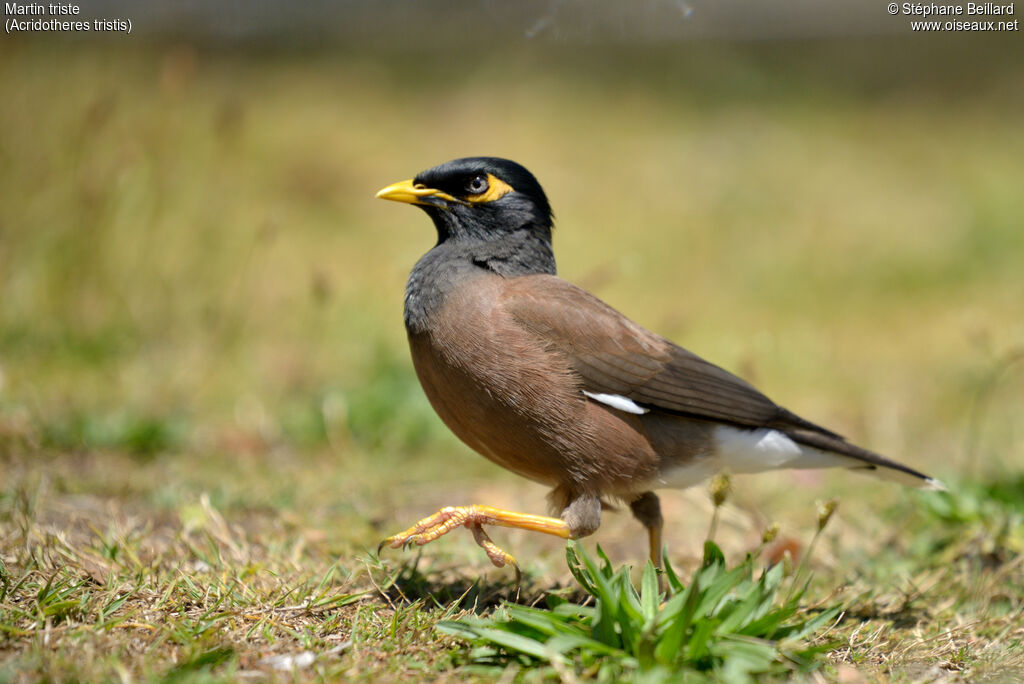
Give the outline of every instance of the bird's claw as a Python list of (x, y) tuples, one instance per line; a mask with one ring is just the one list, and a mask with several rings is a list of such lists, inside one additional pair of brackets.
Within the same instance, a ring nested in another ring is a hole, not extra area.
[(493, 565), (500, 568), (510, 564), (515, 571), (517, 594), (522, 578), (522, 572), (514, 557), (496, 545), (483, 530), (483, 525), (497, 525), (541, 532), (568, 539), (571, 535), (568, 524), (561, 519), (514, 512), (483, 505), (445, 507), (406, 530), (383, 540), (378, 547), (378, 555), (385, 546), (393, 548), (408, 547), (412, 545), (420, 546), (435, 540), (460, 526), (464, 526), (472, 531), (477, 544), (484, 549)]
[(377, 551), (378, 556), (385, 547), (406, 549), (414, 545), (420, 546), (435, 540), (459, 526), (464, 526), (472, 530), (476, 542), (487, 554), (493, 565), (500, 568), (510, 564), (515, 570), (517, 587), (521, 579), (522, 573), (514, 557), (496, 545), (483, 529), (482, 514), (474, 507), (446, 507), (431, 516), (423, 519), (413, 526), (380, 542)]

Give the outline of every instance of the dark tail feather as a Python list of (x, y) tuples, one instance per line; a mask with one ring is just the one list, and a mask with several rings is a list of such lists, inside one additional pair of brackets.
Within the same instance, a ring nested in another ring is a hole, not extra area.
[(935, 490), (946, 491), (946, 486), (941, 482), (907, 466), (852, 444), (832, 435), (802, 430), (786, 430), (787, 434), (795, 441), (801, 444), (855, 460), (848, 468), (865, 471), (870, 475), (912, 487)]

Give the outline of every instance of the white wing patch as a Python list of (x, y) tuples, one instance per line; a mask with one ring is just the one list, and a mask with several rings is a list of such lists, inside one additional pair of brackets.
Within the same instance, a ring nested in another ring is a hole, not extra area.
[(735, 473), (748, 473), (780, 468), (807, 468), (837, 466), (848, 460), (843, 457), (800, 445), (780, 431), (768, 428), (750, 429), (743, 429), (720, 425), (714, 431), (715, 452), (722, 468)]
[(601, 393), (592, 393), (584, 390), (583, 393), (587, 397), (621, 411), (632, 414), (641, 415), (649, 412), (649, 409), (640, 406), (630, 399), (620, 395)]
[(737, 474), (755, 473), (782, 468), (815, 468), (853, 465), (856, 461), (799, 444), (780, 431), (768, 428), (745, 429), (720, 424), (713, 431), (713, 439), (709, 453), (698, 455), (684, 464), (670, 469), (661, 476), (653, 486), (664, 486), (676, 488), (688, 488), (721, 472)]
[(708, 453), (694, 454), (680, 465), (670, 467), (646, 486), (650, 488), (666, 487), (686, 488), (697, 484), (720, 472), (744, 474), (784, 468), (809, 469), (839, 467), (852, 469), (871, 476), (909, 486), (946, 492), (945, 484), (933, 478), (920, 478), (893, 468), (881, 467), (873, 468), (866, 462), (850, 457), (799, 444), (781, 431), (769, 428), (744, 429), (720, 424), (714, 429), (711, 447)]

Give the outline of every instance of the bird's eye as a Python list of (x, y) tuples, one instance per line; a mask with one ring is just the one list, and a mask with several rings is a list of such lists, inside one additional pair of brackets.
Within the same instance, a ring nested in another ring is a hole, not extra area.
[(481, 174), (474, 177), (467, 183), (466, 188), (469, 194), (477, 195), (487, 191), (489, 186), (487, 178)]

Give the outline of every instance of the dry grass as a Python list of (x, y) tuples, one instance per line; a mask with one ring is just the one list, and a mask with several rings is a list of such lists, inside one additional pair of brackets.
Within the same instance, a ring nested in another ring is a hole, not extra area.
[[(419, 561), (412, 555), (376, 559), (366, 550), (393, 525), (385, 507), (349, 488), (328, 456), (306, 458), (302, 469), (269, 455), (244, 457), (233, 463), (186, 455), (145, 463), (113, 454), (40, 456), (33, 464), (9, 463), (0, 505), (3, 587), (0, 599), (0, 652), (4, 653), (3, 677), (10, 681), (214, 678), (328, 678), (469, 677), (461, 645), (432, 631), (435, 623), (513, 597), (510, 574), (489, 568), (466, 534), (430, 547)], [(996, 678), (1009, 680), (1024, 673), (1024, 617), (1022, 613), (1024, 530), (1021, 513), (991, 505), (976, 518), (954, 522), (934, 514), (935, 494), (902, 502), (883, 513), (902, 524), (879, 537), (880, 527), (839, 518), (811, 561), (817, 577), (807, 605), (842, 605), (846, 611), (830, 637), (841, 641), (825, 674), (855, 681), (880, 677), (902, 681)], [(543, 551), (512, 535), (512, 546), (528, 564), (522, 602), (535, 603), (548, 591), (572, 585), (556, 550)], [(718, 534), (734, 556), (746, 549), (759, 524), (743, 510), (727, 505)], [(639, 558), (642, 544), (629, 544), (623, 515), (599, 535), (622, 559)], [(783, 526), (783, 543), (798, 552), (812, 527), (813, 510), (802, 527)], [(686, 550), (699, 547), (698, 533), (670, 548), (687, 568), (695, 565)], [(301, 502), (268, 504), (287, 500), (293, 489), (304, 494)], [(453, 496), (473, 497), (472, 489)]]

